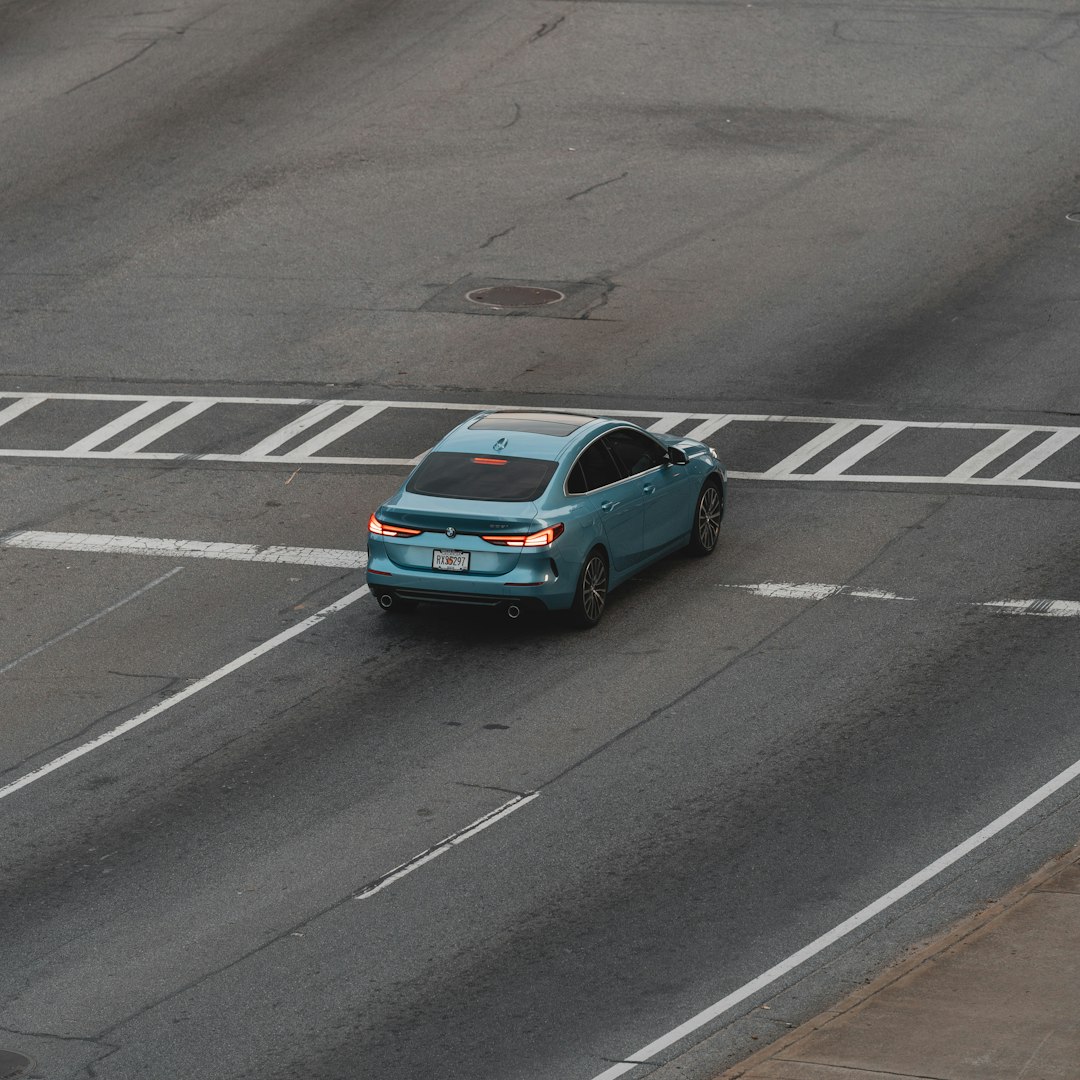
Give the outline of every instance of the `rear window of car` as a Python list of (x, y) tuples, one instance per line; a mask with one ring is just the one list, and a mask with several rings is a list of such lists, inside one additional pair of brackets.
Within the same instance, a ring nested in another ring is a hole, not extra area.
[(540, 497), (556, 469), (556, 462), (541, 459), (449, 452), (431, 452), (424, 460), (406, 485), (408, 491), (423, 495), (483, 501), (530, 502)]

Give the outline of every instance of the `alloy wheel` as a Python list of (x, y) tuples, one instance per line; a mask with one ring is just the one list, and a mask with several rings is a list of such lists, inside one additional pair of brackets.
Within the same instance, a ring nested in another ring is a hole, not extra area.
[(607, 569), (604, 559), (598, 555), (592, 555), (588, 561), (582, 576), (581, 593), (582, 610), (590, 622), (597, 622), (603, 613), (606, 601), (607, 583)]
[(699, 545), (704, 551), (711, 551), (718, 542), (723, 514), (723, 500), (716, 486), (709, 485), (702, 494), (699, 505), (697, 525)]

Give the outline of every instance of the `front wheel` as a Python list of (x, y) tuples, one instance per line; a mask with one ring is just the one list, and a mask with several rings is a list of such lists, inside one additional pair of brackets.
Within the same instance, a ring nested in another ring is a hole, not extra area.
[(718, 543), (721, 524), (724, 512), (724, 496), (721, 487), (711, 479), (703, 487), (699, 495), (695, 511), (690, 542), (688, 546), (691, 553), (698, 556), (706, 556), (714, 551)]
[(604, 613), (608, 588), (608, 562), (601, 548), (594, 548), (586, 558), (581, 570), (573, 604), (570, 613), (572, 622), (579, 627), (590, 628), (598, 624)]

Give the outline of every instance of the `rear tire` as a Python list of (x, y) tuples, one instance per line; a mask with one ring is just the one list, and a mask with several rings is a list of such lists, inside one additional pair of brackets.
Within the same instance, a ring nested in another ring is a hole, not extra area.
[(570, 611), (571, 623), (582, 628), (592, 628), (600, 622), (606, 607), (609, 574), (607, 557), (602, 549), (598, 547), (590, 551), (583, 564), (579, 576), (573, 605)]
[(715, 480), (710, 479), (703, 486), (697, 500), (688, 550), (691, 554), (701, 557), (711, 554), (718, 544), (721, 523), (723, 518), (725, 501), (723, 489)]

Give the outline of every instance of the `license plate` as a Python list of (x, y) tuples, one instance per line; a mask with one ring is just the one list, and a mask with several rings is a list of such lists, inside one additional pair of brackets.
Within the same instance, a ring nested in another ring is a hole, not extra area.
[(433, 555), (433, 561), (432, 565), (434, 569), (449, 571), (462, 572), (469, 571), (469, 553), (465, 551), (443, 550), (434, 550)]

